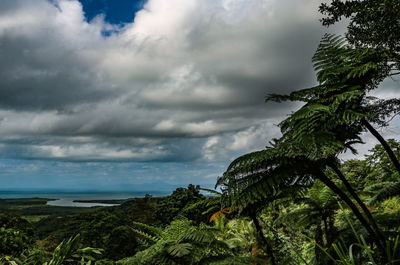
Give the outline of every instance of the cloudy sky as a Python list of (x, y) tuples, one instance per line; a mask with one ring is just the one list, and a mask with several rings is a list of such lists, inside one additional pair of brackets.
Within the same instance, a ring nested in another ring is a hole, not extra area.
[[(317, 11), (320, 1), (307, 0), (53, 0), (0, 0), (0, 185), (3, 189), (26, 188), (93, 189), (160, 189), (192, 183), (213, 186), (217, 177), (222, 174), (231, 160), (241, 154), (263, 148), (271, 138), (279, 136), (279, 130), (275, 125), (298, 106), (285, 104), (264, 103), (264, 97), (269, 93), (282, 93), (315, 85), (315, 75), (312, 68), (311, 58), (324, 32), (343, 32), (346, 24), (327, 29), (319, 25), (321, 16)], [(390, 81), (377, 94), (388, 96), (398, 83)], [(388, 129), (388, 134), (396, 134), (397, 126)]]

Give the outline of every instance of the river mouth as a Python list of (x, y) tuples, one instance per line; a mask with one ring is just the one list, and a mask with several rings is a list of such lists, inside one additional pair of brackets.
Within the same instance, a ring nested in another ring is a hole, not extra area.
[(71, 207), (104, 207), (117, 206), (121, 204), (118, 204), (98, 203), (92, 202), (94, 203), (88, 202), (75, 202), (76, 198), (60, 198), (62, 199), (52, 200), (47, 202), (46, 205), (54, 206)]

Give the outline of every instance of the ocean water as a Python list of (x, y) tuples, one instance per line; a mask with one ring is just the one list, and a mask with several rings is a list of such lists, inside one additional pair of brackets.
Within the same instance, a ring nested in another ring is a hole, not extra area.
[(166, 196), (172, 193), (171, 192), (165, 191), (136, 191), (128, 192), (106, 191), (56, 191), (52, 190), (44, 191), (9, 191), (11, 190), (3, 191), (0, 190), (0, 199), (32, 198), (43, 198), (56, 199), (47, 202), (48, 205), (57, 206), (71, 206), (82, 207), (105, 206), (113, 206), (117, 204), (89, 203), (74, 202), (74, 200), (116, 200), (132, 198), (139, 198), (144, 197), (147, 193), (155, 197), (162, 196)]

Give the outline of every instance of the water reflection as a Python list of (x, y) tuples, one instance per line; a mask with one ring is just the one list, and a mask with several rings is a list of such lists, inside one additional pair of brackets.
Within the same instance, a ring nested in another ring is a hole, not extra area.
[(65, 206), (82, 207), (86, 207), (105, 206), (117, 206), (120, 204), (114, 204), (96, 203), (77, 202), (75, 202), (73, 201), (77, 199), (75, 198), (63, 198), (61, 199), (50, 201), (47, 202), (47, 205), (56, 206)]

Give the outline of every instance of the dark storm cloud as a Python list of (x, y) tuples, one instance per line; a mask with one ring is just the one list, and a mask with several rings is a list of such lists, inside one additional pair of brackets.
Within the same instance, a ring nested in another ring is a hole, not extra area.
[[(79, 36), (75, 36), (76, 42), (70, 37), (74, 37), (73, 32), (62, 32), (62, 25), (57, 26), (57, 21), (62, 20), (62, 15), (56, 15), (59, 11), (54, 7), (43, 1), (26, 1), (26, 4), (17, 4), (20, 0), (13, 4), (9, 4), (10, 1), (1, 1), (0, 9), (8, 9), (9, 14), (4, 11), (2, 19), (3, 24), (0, 28), (0, 108), (18, 110), (62, 110), (81, 103), (99, 102), (103, 99), (112, 97), (116, 94), (108, 80), (104, 79), (102, 72), (93, 69), (95, 61), (90, 58), (90, 45), (96, 44), (94, 40), (82, 40)], [(68, 28), (66, 24), (65, 30), (73, 30), (73, 27)], [(102, 40), (100, 36), (96, 36), (98, 40)], [(46, 15), (50, 18), (47, 22)], [(25, 14), (32, 11), (32, 14)], [(84, 48), (88, 50), (82, 52)], [(39, 9), (41, 6), (44, 10)]]
[(193, 139), (189, 140), (173, 139), (167, 142), (163, 143), (158, 142), (157, 148), (152, 148), (155, 143), (136, 138), (128, 139), (124, 138), (98, 137), (53, 137), (8, 138), (0, 140), (0, 158), (19, 158), (31, 160), (54, 160), (68, 162), (122, 162), (126, 161), (161, 162), (172, 162), (177, 161), (184, 162), (198, 160), (202, 158), (202, 147), (204, 143), (204, 139)]
[[(270, 138), (278, 136), (279, 132), (275, 126), (296, 105), (263, 103), (267, 93), (285, 93), (295, 89), (312, 86), (314, 82), (311, 58), (325, 29), (319, 25), (317, 9), (318, 3), (313, 1), (239, 0), (174, 0), (167, 3), (163, 0), (151, 0), (136, 15), (134, 22), (118, 27), (106, 23), (100, 15), (87, 23), (80, 2), (69, 0), (54, 1), (56, 5), (44, 0), (2, 0), (0, 5), (0, 151), (3, 157), (73, 161), (170, 161), (226, 160), (239, 153), (264, 147)], [(101, 33), (106, 30), (113, 33), (106, 37)]]

